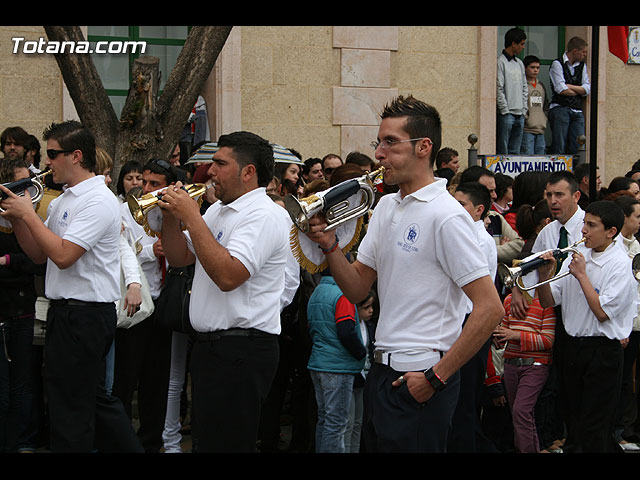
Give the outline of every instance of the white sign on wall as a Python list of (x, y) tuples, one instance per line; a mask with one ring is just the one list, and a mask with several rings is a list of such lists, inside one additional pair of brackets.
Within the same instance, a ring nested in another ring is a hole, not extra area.
[(494, 173), (501, 173), (515, 178), (518, 174), (529, 171), (534, 171), (553, 172), (561, 170), (566, 170), (573, 171), (573, 155), (542, 155), (538, 156), (516, 155), (489, 155), (485, 157), (486, 167)]

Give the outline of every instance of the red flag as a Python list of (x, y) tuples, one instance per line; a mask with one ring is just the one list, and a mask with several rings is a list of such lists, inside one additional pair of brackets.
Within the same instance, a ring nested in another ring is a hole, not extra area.
[(619, 58), (625, 63), (627, 63), (629, 57), (628, 46), (628, 40), (629, 26), (607, 26), (609, 49), (610, 52)]

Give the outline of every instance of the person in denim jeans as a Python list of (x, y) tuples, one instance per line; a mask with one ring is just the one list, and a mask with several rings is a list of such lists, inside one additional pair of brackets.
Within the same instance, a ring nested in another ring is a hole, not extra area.
[[(34, 328), (36, 292), (34, 282), (34, 275), (44, 275), (45, 264), (35, 265), (21, 249), (12, 230), (7, 222), (0, 225), (0, 452), (35, 451), (35, 432), (30, 423), (34, 406), (32, 352)], [(4, 183), (30, 177), (27, 163), (21, 159), (13, 160), (5, 159), (0, 170), (0, 182)]]
[(523, 62), (517, 57), (524, 49), (526, 38), (524, 31), (518, 28), (513, 28), (505, 33), (505, 47), (498, 58), (497, 73), (497, 129), (496, 154), (519, 154), (522, 140), (525, 116), (527, 112), (528, 89)]
[(587, 42), (579, 37), (574, 37), (569, 40), (566, 51), (562, 57), (553, 61), (549, 71), (552, 90), (552, 95), (549, 114), (549, 122), (552, 133), (552, 143), (550, 153), (565, 153), (572, 154), (577, 152), (579, 147), (577, 137), (585, 133), (585, 125), (583, 113), (583, 100), (590, 92), (590, 83), (585, 62), (587, 54)]
[(308, 364), (308, 368), (314, 385), (317, 405), (316, 446), (316, 453), (345, 453), (344, 435), (349, 421), (349, 414), (355, 375), (362, 371), (366, 355), (366, 349), (362, 343), (358, 315), (354, 305), (347, 300), (333, 278), (325, 270), (321, 281), (310, 297), (307, 308), (310, 335), (312, 342), (312, 349)]

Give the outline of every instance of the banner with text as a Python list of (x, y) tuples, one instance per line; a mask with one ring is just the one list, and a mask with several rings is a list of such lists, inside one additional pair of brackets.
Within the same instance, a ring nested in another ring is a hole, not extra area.
[(535, 171), (552, 172), (562, 170), (566, 170), (573, 171), (573, 155), (568, 155), (487, 155), (485, 158), (485, 164), (488, 169), (495, 173), (501, 173), (513, 177), (515, 177), (521, 173), (529, 171)]

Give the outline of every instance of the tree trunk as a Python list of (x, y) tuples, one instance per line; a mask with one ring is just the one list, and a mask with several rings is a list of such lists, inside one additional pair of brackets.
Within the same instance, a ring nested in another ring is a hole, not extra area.
[[(129, 93), (119, 121), (117, 117), (90, 55), (84, 54), (56, 53), (55, 57), (81, 122), (94, 133), (97, 145), (108, 151), (114, 161), (112, 173), (114, 190), (122, 165), (130, 160), (136, 160), (143, 164), (151, 158), (160, 158), (168, 160), (193, 107), (231, 30), (232, 26), (192, 26), (174, 68), (168, 78), (162, 94), (158, 99), (159, 81), (159, 60), (154, 57), (140, 57), (134, 61)], [(47, 37), (53, 41), (86, 41), (78, 26), (44, 26)]]

